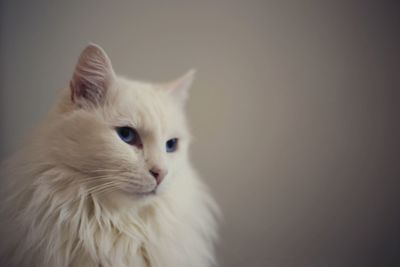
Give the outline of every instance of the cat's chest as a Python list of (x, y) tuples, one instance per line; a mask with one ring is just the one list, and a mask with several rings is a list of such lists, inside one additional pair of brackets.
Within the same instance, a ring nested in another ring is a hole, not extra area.
[(118, 266), (134, 266), (147, 267), (170, 266), (179, 266), (179, 254), (183, 249), (183, 243), (179, 229), (175, 228), (177, 219), (176, 217), (163, 217), (161, 214), (153, 213), (144, 217), (134, 217), (124, 218), (123, 221), (115, 222), (112, 230), (103, 233), (104, 240), (98, 242), (100, 245), (102, 241), (105, 246), (98, 246), (101, 250), (99, 252), (103, 257), (111, 262), (116, 262), (116, 255), (123, 260)]

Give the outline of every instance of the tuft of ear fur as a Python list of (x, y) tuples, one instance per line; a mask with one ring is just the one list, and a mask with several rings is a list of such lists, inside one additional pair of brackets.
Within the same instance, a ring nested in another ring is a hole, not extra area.
[(82, 52), (76, 65), (72, 79), (70, 83), (71, 93), (71, 98), (73, 102), (79, 105), (90, 104), (98, 105), (103, 103), (110, 85), (115, 78), (115, 74), (110, 59), (102, 48), (96, 44), (90, 43)]
[(180, 100), (184, 102), (188, 97), (189, 93), (189, 89), (190, 89), (195, 77), (196, 71), (195, 69), (191, 69), (185, 74), (179, 78), (167, 84), (166, 87), (167, 91), (179, 98)]

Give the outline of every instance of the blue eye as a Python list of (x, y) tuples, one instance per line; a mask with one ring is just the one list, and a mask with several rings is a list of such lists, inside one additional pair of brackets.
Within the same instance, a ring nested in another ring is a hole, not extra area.
[(166, 151), (169, 153), (175, 152), (177, 150), (178, 146), (178, 138), (174, 138), (169, 140), (166, 142)]
[(121, 140), (128, 144), (133, 145), (140, 147), (141, 145), (140, 137), (139, 136), (135, 129), (134, 129), (130, 127), (118, 127), (116, 130)]

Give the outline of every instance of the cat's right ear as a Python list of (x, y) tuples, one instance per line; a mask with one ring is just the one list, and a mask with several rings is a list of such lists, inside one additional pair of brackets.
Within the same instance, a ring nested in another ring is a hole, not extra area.
[(80, 56), (70, 83), (71, 95), (71, 100), (79, 106), (92, 105), (101, 105), (104, 101), (111, 84), (115, 78), (115, 74), (110, 60), (104, 50), (98, 45), (90, 43), (83, 51)]

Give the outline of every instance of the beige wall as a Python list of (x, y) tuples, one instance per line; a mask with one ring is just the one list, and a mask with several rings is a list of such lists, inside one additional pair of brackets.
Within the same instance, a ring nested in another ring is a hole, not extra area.
[(107, 50), (118, 72), (128, 76), (161, 81), (176, 77), (191, 67), (198, 68), (198, 75), (188, 108), (195, 137), (193, 159), (222, 207), (226, 219), (221, 229), (222, 238), (218, 252), (220, 265), (228, 267), (258, 266), (394, 266), (400, 263), (399, 199), (400, 177), (399, 146), (400, 62), (399, 5), (394, 1), (316, 1), (77, 1), (10, 1), (1, 1), (0, 81), (1, 85), (0, 96), (1, 158), (13, 150), (22, 136), (44, 115), (53, 102), (58, 90), (67, 84), (77, 57), (83, 47), (90, 41), (100, 44)]

